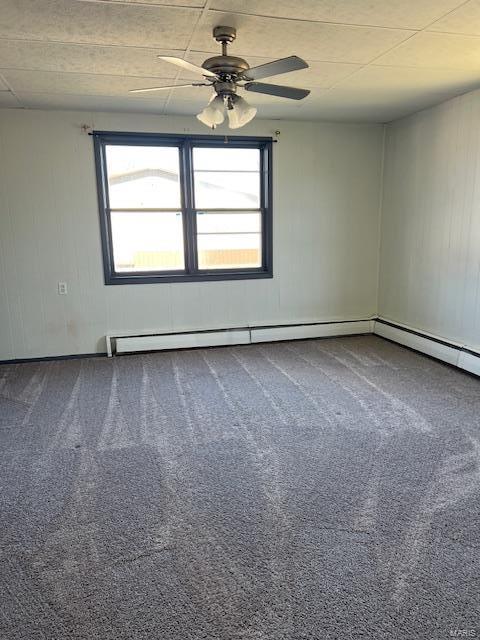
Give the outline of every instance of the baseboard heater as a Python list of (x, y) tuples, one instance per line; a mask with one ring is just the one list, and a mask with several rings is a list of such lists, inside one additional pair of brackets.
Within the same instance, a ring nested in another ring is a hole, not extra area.
[(423, 353), (479, 376), (480, 376), (480, 353), (464, 345), (448, 341), (440, 337), (420, 331), (408, 326), (398, 324), (378, 317), (374, 323), (374, 332), (375, 334)]
[(373, 333), (374, 319), (365, 320), (351, 320), (332, 322), (309, 323), (292, 325), (260, 326), (191, 332), (161, 333), (149, 332), (135, 335), (115, 334), (110, 334), (106, 336), (107, 355), (149, 351), (196, 348), (200, 347), (223, 346), (275, 341), (366, 334)]

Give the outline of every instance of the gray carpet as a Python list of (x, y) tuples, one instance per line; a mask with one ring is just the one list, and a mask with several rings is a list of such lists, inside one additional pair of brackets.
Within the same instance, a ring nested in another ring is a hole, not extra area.
[(420, 639), (439, 640), (466, 631), (480, 637), (480, 380), (373, 336), (129, 356), (0, 366), (1, 521), (0, 568), (0, 638), (10, 640), (181, 640)]

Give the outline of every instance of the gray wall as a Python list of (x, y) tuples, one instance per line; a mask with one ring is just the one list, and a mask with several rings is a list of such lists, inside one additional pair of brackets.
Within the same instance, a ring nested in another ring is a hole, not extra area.
[[(375, 315), (377, 306), (379, 204), (383, 130), (382, 126), (308, 123), (255, 120), (240, 133), (247, 135), (271, 135), (277, 129), (281, 130), (280, 142), (274, 146), (274, 280), (106, 286), (103, 281), (92, 140), (79, 129), (82, 122), (103, 130), (207, 133), (205, 128), (192, 118), (10, 110), (0, 111), (0, 359), (105, 351), (104, 337), (108, 332), (160, 330), (175, 331), (260, 324), (355, 319)], [(57, 282), (67, 281), (68, 296), (57, 295)]]
[(475, 349), (480, 347), (480, 91), (475, 91), (387, 126), (384, 171), (384, 190), (381, 229), (381, 251), (379, 297), (379, 316), (449, 339)]

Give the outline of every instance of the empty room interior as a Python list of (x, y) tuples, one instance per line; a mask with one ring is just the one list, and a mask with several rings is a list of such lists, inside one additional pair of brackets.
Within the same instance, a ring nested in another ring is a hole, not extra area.
[(480, 0), (0, 0), (0, 640), (437, 640), (480, 635)]

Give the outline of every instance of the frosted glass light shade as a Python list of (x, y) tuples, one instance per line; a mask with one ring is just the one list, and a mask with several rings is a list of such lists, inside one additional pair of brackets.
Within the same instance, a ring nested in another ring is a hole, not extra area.
[(239, 96), (235, 96), (233, 105), (233, 109), (227, 111), (229, 122), (229, 128), (234, 129), (240, 128), (252, 120), (255, 116), (257, 112), (256, 108), (249, 105), (244, 99)]
[(217, 95), (204, 110), (196, 116), (198, 120), (207, 126), (213, 129), (224, 121), (224, 105), (223, 98)]

